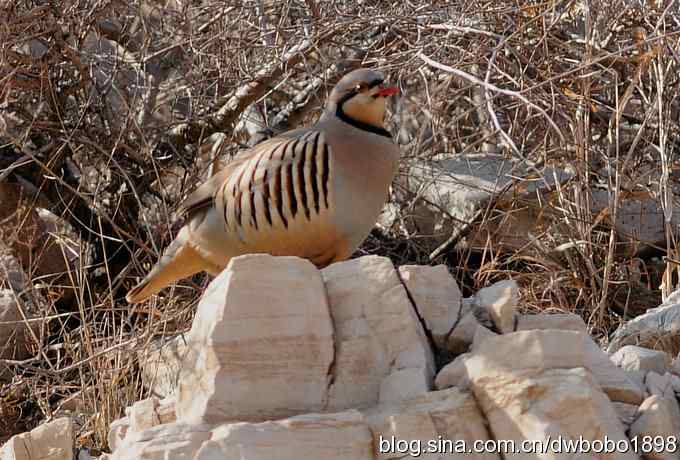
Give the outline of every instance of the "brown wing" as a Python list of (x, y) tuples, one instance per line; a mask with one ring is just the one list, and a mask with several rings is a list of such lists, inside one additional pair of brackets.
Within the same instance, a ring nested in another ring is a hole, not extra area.
[(266, 231), (274, 227), (284, 230), (296, 223), (311, 222), (328, 210), (331, 178), (331, 151), (322, 132), (312, 130), (296, 137), (276, 138), (238, 166), (223, 185), (219, 193), (219, 200), (223, 202), (224, 218), (228, 227), (237, 232), (251, 232)]
[(221, 170), (202, 184), (181, 202), (177, 211), (180, 216), (188, 216), (214, 203), (214, 199), (217, 192), (230, 177), (233, 172), (242, 164), (255, 155), (275, 139), (271, 139), (241, 153), (237, 155)]

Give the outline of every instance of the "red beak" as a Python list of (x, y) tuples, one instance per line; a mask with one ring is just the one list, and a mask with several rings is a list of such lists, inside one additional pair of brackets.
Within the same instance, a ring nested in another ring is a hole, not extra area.
[(390, 87), (386, 88), (382, 88), (375, 94), (378, 96), (382, 97), (386, 97), (400, 93), (399, 92), (399, 88), (397, 87)]

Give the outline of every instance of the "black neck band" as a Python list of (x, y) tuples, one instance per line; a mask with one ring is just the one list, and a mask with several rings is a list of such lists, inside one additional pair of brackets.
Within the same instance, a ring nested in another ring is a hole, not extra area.
[(336, 116), (343, 121), (359, 129), (373, 133), (384, 137), (391, 138), (391, 134), (383, 128), (377, 127), (373, 125), (354, 119), (348, 116), (344, 111), (342, 107), (345, 102), (355, 95), (354, 93), (350, 93), (337, 102)]

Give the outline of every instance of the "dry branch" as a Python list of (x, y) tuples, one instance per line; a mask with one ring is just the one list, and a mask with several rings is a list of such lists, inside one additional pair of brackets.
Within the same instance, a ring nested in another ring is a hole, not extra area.
[(419, 52), (418, 57), (429, 65), (438, 69), (451, 73), (490, 90), (516, 98), (535, 109), (543, 115), (558, 136), (562, 144), (566, 144), (566, 140), (559, 128), (548, 114), (544, 110), (516, 91), (502, 89), (494, 85), (481, 80), (463, 71), (440, 63), (433, 60)]
[(270, 63), (254, 76), (253, 80), (241, 86), (216, 113), (204, 120), (197, 121), (181, 124), (172, 129), (168, 137), (174, 148), (181, 151), (183, 146), (196, 142), (217, 132), (229, 130), (244, 110), (251, 104), (265, 95), (270, 89), (273, 83), (285, 73), (296, 65), (325, 40), (331, 37), (336, 32), (332, 30), (327, 32), (315, 39), (306, 39), (291, 48), (275, 61)]

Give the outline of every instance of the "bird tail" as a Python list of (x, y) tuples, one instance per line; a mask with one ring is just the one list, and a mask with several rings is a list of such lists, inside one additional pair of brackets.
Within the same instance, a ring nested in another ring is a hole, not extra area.
[(142, 281), (126, 294), (126, 300), (130, 303), (137, 303), (142, 302), (165, 287), (179, 280), (204, 270), (213, 265), (208, 262), (195, 250), (188, 245), (185, 238), (180, 234), (166, 249), (158, 262)]

